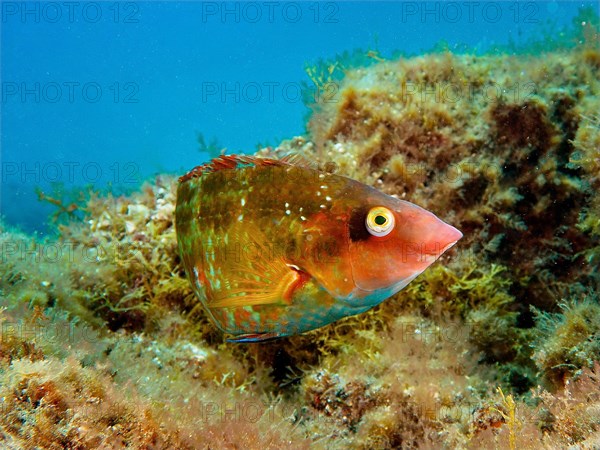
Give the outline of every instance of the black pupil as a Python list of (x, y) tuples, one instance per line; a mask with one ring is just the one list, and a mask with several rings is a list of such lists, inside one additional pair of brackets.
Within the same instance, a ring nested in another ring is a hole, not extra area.
[(385, 224), (387, 220), (384, 216), (380, 215), (379, 215), (375, 217), (375, 223), (380, 226)]

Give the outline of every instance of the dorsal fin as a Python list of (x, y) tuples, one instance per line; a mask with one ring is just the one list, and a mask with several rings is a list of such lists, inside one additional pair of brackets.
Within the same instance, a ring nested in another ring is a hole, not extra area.
[(304, 156), (300, 154), (296, 153), (291, 153), (280, 159), (281, 162), (299, 167), (314, 169), (318, 169), (317, 164), (311, 161)]
[(254, 166), (265, 166), (280, 165), (285, 164), (278, 160), (263, 158), (245, 155), (222, 155), (207, 163), (194, 168), (184, 175), (179, 178), (180, 183), (190, 179), (199, 177), (204, 174), (223, 170), (236, 169), (241, 167)]
[(270, 166), (292, 165), (302, 167), (315, 169), (316, 167), (305, 158), (296, 154), (290, 154), (279, 160), (268, 158), (262, 158), (254, 156), (242, 155), (222, 155), (205, 164), (195, 167), (187, 173), (179, 178), (180, 183), (190, 179), (199, 177), (206, 173), (210, 173), (222, 170), (226, 170), (235, 169), (243, 167)]

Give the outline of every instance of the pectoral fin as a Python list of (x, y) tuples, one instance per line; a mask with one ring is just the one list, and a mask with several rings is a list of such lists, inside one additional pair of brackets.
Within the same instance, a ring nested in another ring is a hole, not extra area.
[(228, 239), (229, 245), (235, 245), (239, 248), (252, 248), (256, 250), (249, 256), (229, 262), (222, 270), (221, 288), (215, 294), (209, 305), (212, 308), (220, 308), (265, 305), (291, 305), (294, 292), (310, 279), (309, 275), (298, 267), (287, 262), (283, 255), (273, 254), (273, 250), (261, 244), (267, 240), (255, 227), (245, 224), (232, 230)]
[(239, 270), (236, 275), (228, 280), (230, 287), (221, 291), (209, 305), (214, 308), (279, 304), (280, 305), (291, 305), (293, 294), (309, 277), (306, 273), (280, 260), (272, 262), (270, 269), (265, 272), (260, 271), (255, 268)]

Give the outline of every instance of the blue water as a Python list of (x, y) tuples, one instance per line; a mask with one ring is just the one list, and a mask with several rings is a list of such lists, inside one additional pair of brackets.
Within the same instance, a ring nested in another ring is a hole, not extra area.
[(555, 31), (569, 24), (581, 6), (594, 3), (570, 2), (453, 2), (449, 3), (395, 2), (257, 2), (253, 3), (187, 2), (78, 2), (40, 3), (2, 2), (1, 38), (2, 119), (2, 186), (0, 210), (5, 222), (28, 231), (44, 231), (51, 206), (37, 201), (36, 185), (47, 191), (55, 181), (68, 191), (90, 183), (95, 189), (129, 190), (154, 174), (166, 172), (180, 173), (209, 158), (198, 149), (197, 133), (202, 133), (207, 143), (214, 139), (229, 152), (253, 152), (258, 144), (272, 144), (304, 132), (307, 109), (301, 99), (301, 83), (309, 82), (304, 66), (352, 49), (377, 50), (382, 57), (389, 57), (397, 51), (413, 54), (425, 51), (446, 40), (451, 50), (486, 52), (510, 41), (521, 44), (550, 22)]

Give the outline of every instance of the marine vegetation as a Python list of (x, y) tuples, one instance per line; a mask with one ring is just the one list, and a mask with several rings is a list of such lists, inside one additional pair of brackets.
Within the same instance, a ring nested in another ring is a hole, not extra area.
[(175, 234), (177, 176), (161, 175), (127, 196), (92, 192), (79, 203), (57, 200), (57, 238), (42, 239), (2, 226), (0, 280), (2, 334), (0, 342), (0, 445), (5, 448), (397, 448), (513, 448), (530, 449), (597, 448), (600, 444), (600, 276), (597, 269), (600, 258), (600, 54), (596, 21), (580, 18), (575, 22), (576, 43), (540, 53), (457, 55), (445, 51), (400, 59), (371, 58), (369, 67), (336, 69), (332, 81), (340, 84), (334, 96), (315, 104), (305, 134), (261, 150), (254, 156), (279, 160), (296, 153), (329, 173), (348, 177), (393, 197), (419, 205), (460, 229), (465, 236), (403, 290), (362, 314), (345, 317), (316, 330), (263, 343), (232, 344), (209, 320), (188, 282)]

